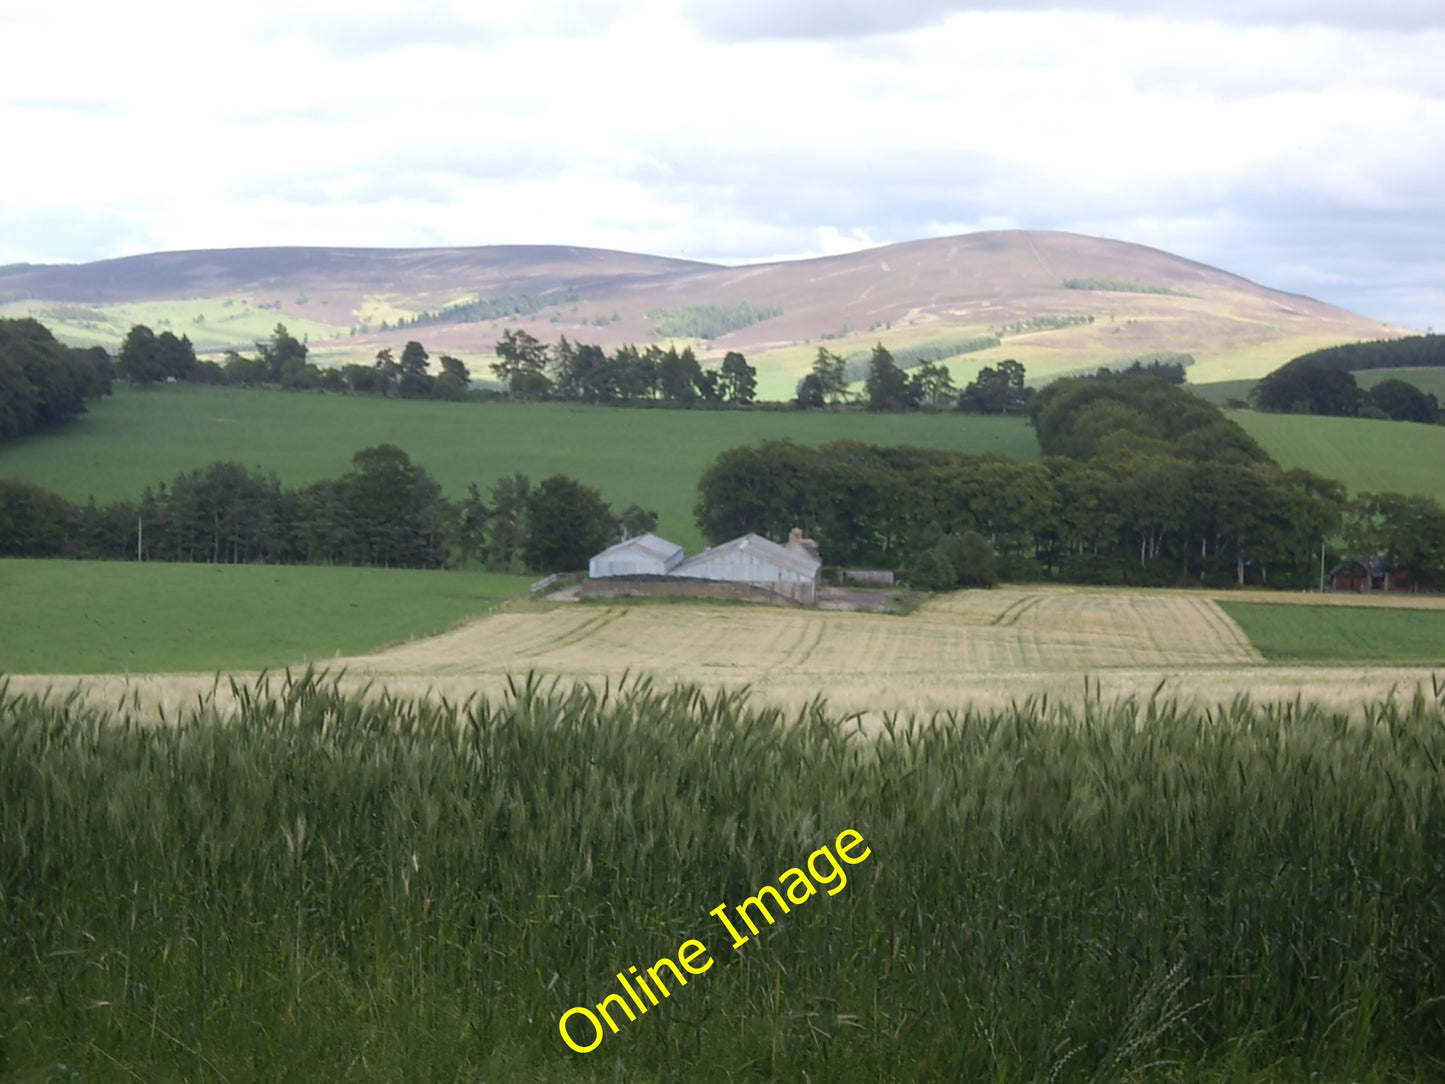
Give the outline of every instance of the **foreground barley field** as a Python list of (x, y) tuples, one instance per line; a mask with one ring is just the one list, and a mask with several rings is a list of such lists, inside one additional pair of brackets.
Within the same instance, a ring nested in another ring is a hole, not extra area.
[[(896, 726), (860, 741), (848, 720), (816, 705), (791, 717), (732, 696), (637, 683), (556, 691), (520, 681), (501, 699), (452, 703), (346, 692), (310, 677), (230, 687), (233, 713), (206, 696), (166, 719), (133, 707), (0, 694), (0, 1075), (16, 1080), (821, 1081), (1135, 1082), (1437, 1081), (1445, 1071), (1445, 792), (1445, 722), (1437, 698), (1370, 707), (1368, 724), (1309, 704), (1196, 711), (1155, 700), (1141, 722), (1136, 705), (1018, 706)], [(623, 1018), (618, 974), (676, 953), (694, 937), (710, 963), (646, 1014)], [(825, 887), (756, 919), (756, 934), (737, 944), (712, 917), (802, 865)], [(570, 1008), (597, 1006), (611, 992), (619, 1028), (589, 1054), (567, 1049), (557, 1025)], [(848, 829), (868, 847), (842, 883), (816, 856)]]

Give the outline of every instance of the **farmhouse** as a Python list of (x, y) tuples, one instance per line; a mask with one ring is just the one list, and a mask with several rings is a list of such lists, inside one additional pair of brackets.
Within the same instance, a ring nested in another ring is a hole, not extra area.
[(666, 575), (683, 560), (683, 547), (650, 533), (646, 533), (618, 543), (591, 558), (589, 562), (589, 577), (594, 579), (624, 576), (651, 576)]
[(786, 547), (751, 533), (709, 549), (678, 564), (671, 572), (670, 576), (707, 581), (749, 584), (805, 605), (812, 605), (816, 602), (822, 562), (807, 550), (810, 540), (803, 540), (798, 531)]

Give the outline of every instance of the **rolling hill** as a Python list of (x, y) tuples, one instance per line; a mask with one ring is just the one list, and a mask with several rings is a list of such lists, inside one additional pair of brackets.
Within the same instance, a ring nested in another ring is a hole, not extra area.
[[(950, 364), (956, 378), (969, 378), (978, 367), (1010, 356), (1024, 362), (1034, 378), (1104, 365), (1164, 350), (1194, 355), (1193, 382), (1257, 376), (1302, 352), (1332, 343), (1405, 334), (1400, 329), (1146, 246), (1057, 232), (992, 231), (896, 244), (839, 256), (732, 267), (595, 249), (543, 246), (418, 249), (279, 248), (157, 253), (80, 265), (0, 268), (0, 315), (35, 315), (69, 342), (115, 346), (134, 321), (187, 333), (202, 351), (248, 348), (280, 320), (307, 339), (318, 362), (370, 361), (378, 349), (418, 338), (433, 353), (457, 353), (482, 375), (502, 327), (522, 325), (543, 340), (567, 337), (612, 346), (658, 340), (661, 310), (694, 315), (711, 306), (733, 312), (745, 302), (769, 317), (696, 343), (707, 358), (740, 349), (758, 366), (763, 396), (786, 398), (821, 344), (844, 354), (882, 341), (890, 347), (952, 343), (993, 333), (1003, 339), (998, 347), (960, 356)], [(441, 317), (399, 329), (396, 323), (435, 313)]]

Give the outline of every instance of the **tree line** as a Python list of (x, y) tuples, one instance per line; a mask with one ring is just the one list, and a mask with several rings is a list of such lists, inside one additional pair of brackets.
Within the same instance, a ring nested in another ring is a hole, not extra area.
[(1291, 362), (1261, 379), (1249, 393), (1251, 402), (1257, 409), (1268, 412), (1357, 417), (1436, 424), (1445, 421), (1437, 397), (1404, 380), (1394, 378), (1383, 380), (1370, 389), (1360, 388), (1352, 372), (1326, 364)]
[(419, 341), (407, 341), (398, 358), (390, 347), (379, 350), (372, 365), (350, 364), (337, 368), (321, 368), (308, 360), (309, 346), (289, 333), (284, 324), (278, 323), (269, 339), (257, 342), (254, 356), (227, 350), (221, 363), (197, 357), (189, 338), (164, 331), (158, 335), (146, 325), (133, 325), (116, 358), (116, 376), (138, 386), (175, 382), (251, 387), (270, 386), (290, 390), (319, 391), (414, 398), (461, 399), (469, 397), (471, 375), (462, 360), (443, 353), (438, 359), (440, 372), (434, 375), (429, 371), (430, 355)]
[(1445, 335), (1425, 334), (1390, 340), (1380, 340), (1343, 344), (1316, 350), (1292, 359), (1285, 367), (1315, 365), (1355, 372), (1381, 368), (1445, 367)]
[[(472, 390), (470, 370), (462, 360), (443, 353), (438, 359), (440, 373), (430, 373), (430, 355), (420, 341), (408, 341), (397, 356), (390, 347), (379, 350), (373, 363), (321, 368), (308, 360), (308, 347), (279, 323), (268, 340), (257, 343), (254, 356), (227, 351), (222, 362), (198, 359), (188, 338), (138, 325), (130, 330), (118, 356), (116, 370), (120, 378), (141, 386), (171, 381), (333, 392), (407, 398), (462, 399), (495, 396), (496, 392)], [(729, 352), (718, 368), (704, 368), (691, 348), (622, 345), (609, 355), (598, 345), (571, 342), (564, 336), (555, 344), (545, 344), (524, 330), (507, 329), (494, 349), (498, 360), (489, 367), (514, 398), (571, 400), (597, 404), (652, 402), (681, 406), (753, 403), (756, 397), (756, 371), (739, 352)]]
[(732, 305), (707, 305), (655, 308), (647, 311), (646, 317), (654, 323), (653, 333), (665, 338), (695, 338), (710, 340), (782, 315), (783, 310), (778, 306), (752, 303), (745, 300)]
[(86, 401), (111, 394), (115, 372), (110, 358), (103, 347), (73, 348), (59, 343), (47, 328), (32, 318), (0, 319), (0, 441), (17, 438), (55, 426), (86, 412)]
[(1284, 471), (1214, 407), (1153, 376), (1111, 376), (1057, 381), (1034, 397), (1028, 408), (1045, 454), (1040, 460), (840, 441), (814, 448), (779, 440), (725, 451), (702, 473), (695, 512), (702, 533), (715, 543), (748, 531), (779, 538), (798, 525), (817, 540), (827, 563), (920, 571), (925, 586), (1046, 578), (1081, 583), (1315, 586), (1319, 581), (1322, 543), (1331, 538), (1351, 554), (1383, 554), (1426, 586), (1445, 583), (1445, 510), (1429, 498), (1369, 494), (1350, 502), (1341, 484), (1301, 471)]
[(556, 344), (545, 344), (524, 330), (506, 329), (494, 349), (499, 360), (490, 367), (515, 398), (572, 400), (595, 404), (658, 402), (676, 406), (733, 404), (746, 406), (756, 400), (756, 370), (740, 352), (729, 351), (718, 368), (703, 368), (692, 348), (623, 345), (609, 355), (599, 345), (570, 342), (564, 335)]
[(1025, 386), (1025, 366), (1011, 359), (1000, 362), (998, 366), (985, 366), (961, 392), (955, 385), (948, 367), (933, 360), (921, 360), (906, 370), (880, 341), (871, 352), (861, 394), (850, 391), (851, 361), (824, 347), (819, 347), (810, 372), (799, 382), (793, 406), (804, 411), (855, 405), (872, 412), (899, 412), (954, 409), (968, 413), (1013, 414), (1022, 412), (1033, 392)]
[(616, 514), (596, 490), (559, 473), (534, 486), (525, 474), (502, 476), (485, 496), (474, 482), (461, 502), (446, 499), (436, 478), (395, 445), (384, 444), (357, 451), (346, 474), (297, 488), (284, 488), (276, 476), (229, 461), (217, 461), (146, 490), (138, 500), (76, 504), (38, 486), (15, 479), (0, 479), (0, 556), (222, 563), (290, 563), (434, 569), (475, 566), (503, 572), (554, 571), (585, 567), (588, 557), (621, 538), (656, 528), (657, 515), (634, 504)]

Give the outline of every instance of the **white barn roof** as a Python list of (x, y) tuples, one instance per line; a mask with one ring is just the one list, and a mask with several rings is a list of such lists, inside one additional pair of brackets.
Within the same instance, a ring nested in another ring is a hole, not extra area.
[(622, 575), (665, 574), (679, 564), (683, 556), (683, 547), (649, 532), (618, 543), (591, 558), (589, 565), (589, 575), (593, 578)]
[(777, 570), (778, 578), (813, 580), (821, 569), (821, 561), (751, 533), (711, 548), (682, 562), (671, 571), (673, 575), (709, 579), (755, 579), (745, 574), (741, 576), (725, 574), (729, 568), (736, 569), (741, 565), (764, 564)]

